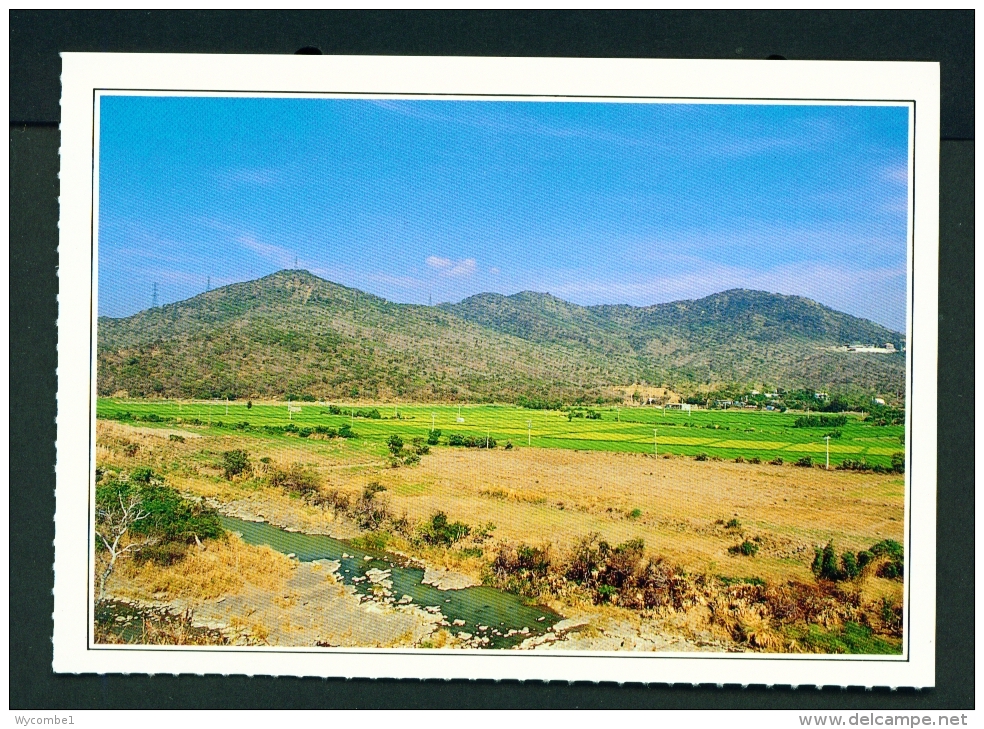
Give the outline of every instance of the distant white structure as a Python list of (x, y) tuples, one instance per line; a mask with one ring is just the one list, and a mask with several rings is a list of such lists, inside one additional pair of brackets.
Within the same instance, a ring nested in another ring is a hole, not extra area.
[(883, 406), (887, 405), (886, 404), (885, 400), (882, 398), (875, 397), (873, 398), (872, 399), (872, 403), (876, 405)]
[(893, 354), (899, 351), (892, 342), (886, 342), (884, 346), (857, 344), (845, 345), (834, 347), (834, 350), (844, 352), (863, 353)]
[(814, 398), (821, 401), (825, 401), (829, 399), (828, 393), (822, 392), (815, 392)]
[(668, 403), (663, 407), (670, 410), (679, 410), (685, 412), (691, 412), (694, 406), (689, 403)]

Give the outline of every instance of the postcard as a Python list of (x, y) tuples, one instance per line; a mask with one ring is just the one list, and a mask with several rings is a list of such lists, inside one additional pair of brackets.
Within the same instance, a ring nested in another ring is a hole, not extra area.
[(934, 672), (939, 75), (936, 63), (66, 54), (63, 59), (54, 669), (58, 671), (932, 687)]

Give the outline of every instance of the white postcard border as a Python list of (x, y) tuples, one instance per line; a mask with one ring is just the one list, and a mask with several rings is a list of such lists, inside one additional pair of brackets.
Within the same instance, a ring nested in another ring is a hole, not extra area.
[[(596, 59), (186, 55), (65, 53), (63, 61), (60, 221), (60, 266), (56, 491), (54, 671), (80, 673), (173, 673), (416, 678), (445, 678), (808, 685), (933, 686), (935, 669), (936, 383), (938, 262), (939, 65), (934, 63), (811, 62)], [(910, 235), (907, 362), (909, 370), (906, 489), (906, 581), (904, 653), (901, 657), (740, 654), (530, 653), (526, 652), (192, 647), (90, 646), (91, 598), (89, 501), (95, 410), (95, 349), (91, 341), (96, 320), (96, 285), (93, 242), (96, 157), (93, 103), (97, 90), (113, 93), (307, 94), (466, 97), (590, 97), (594, 100), (713, 100), (749, 103), (826, 103), (891, 102), (912, 104), (913, 163), (910, 167)]]

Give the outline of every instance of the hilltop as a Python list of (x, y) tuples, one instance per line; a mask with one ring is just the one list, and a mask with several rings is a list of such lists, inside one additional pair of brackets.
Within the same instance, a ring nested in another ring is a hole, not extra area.
[(901, 350), (904, 335), (803, 298), (737, 289), (699, 299), (640, 307), (621, 305), (580, 306), (544, 293), (478, 294), (455, 304), (428, 306), (401, 304), (318, 278), (307, 271), (285, 270), (254, 281), (235, 284), (121, 319), (99, 317), (98, 388), (103, 396), (125, 389), (131, 396), (218, 397), (310, 395), (322, 398), (394, 398), (424, 400), (509, 400), (521, 395), (595, 399), (613, 385), (632, 382), (668, 383), (678, 387), (720, 381), (767, 384), (776, 387), (818, 387), (847, 391), (875, 391), (900, 396), (904, 390), (903, 355), (862, 355), (832, 351), (830, 347), (851, 342), (891, 342)]

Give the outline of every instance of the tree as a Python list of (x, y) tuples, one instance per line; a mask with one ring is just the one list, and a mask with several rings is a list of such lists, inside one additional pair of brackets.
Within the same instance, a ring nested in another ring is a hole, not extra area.
[(129, 536), (132, 528), (140, 522), (148, 518), (151, 514), (143, 508), (142, 498), (137, 491), (116, 490), (116, 499), (104, 498), (101, 504), (97, 498), (96, 525), (96, 534), (109, 555), (109, 560), (100, 577), (99, 596), (101, 600), (104, 596), (108, 579), (114, 570), (118, 560), (126, 554), (133, 554), (157, 542), (157, 537), (149, 535), (142, 535), (133, 540)]
[(226, 478), (231, 480), (234, 476), (249, 472), (251, 467), (249, 460), (249, 454), (244, 450), (238, 449), (229, 451), (223, 452), (223, 464)]
[(388, 438), (387, 444), (390, 451), (394, 456), (399, 456), (402, 450), (404, 443), (402, 439), (399, 435), (393, 434)]

